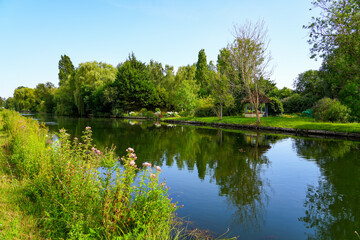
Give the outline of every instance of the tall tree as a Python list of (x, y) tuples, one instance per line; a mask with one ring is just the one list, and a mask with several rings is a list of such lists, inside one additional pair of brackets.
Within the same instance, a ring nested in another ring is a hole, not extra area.
[(74, 95), (75, 99), (75, 103), (78, 109), (78, 113), (82, 116), (94, 108), (93, 103), (93, 95), (97, 90), (101, 88), (105, 85), (112, 84), (115, 80), (117, 69), (111, 65), (106, 63), (99, 62), (93, 61), (95, 62), (89, 62), (81, 63), (77, 69), (75, 76), (75, 90)]
[(269, 77), (271, 73), (268, 68), (271, 59), (271, 55), (267, 50), (269, 41), (267, 39), (267, 30), (265, 29), (263, 21), (259, 21), (254, 24), (250, 22), (246, 22), (243, 26), (234, 25), (234, 32), (233, 32), (235, 39), (233, 43), (229, 44), (228, 48), (230, 52), (231, 61), (235, 70), (241, 75), (241, 79), (243, 82), (251, 103), (257, 111), (256, 110), (257, 123), (260, 124), (260, 119), (258, 111), (259, 105), (259, 83), (261, 79), (265, 79)]
[(223, 114), (223, 107), (228, 105), (232, 103), (234, 99), (232, 93), (229, 79), (225, 76), (227, 75), (223, 75), (216, 73), (215, 73), (210, 82), (211, 92), (211, 96), (214, 100), (214, 106), (215, 112), (219, 119), (220, 120), (222, 120)]
[(63, 84), (69, 80), (69, 79), (73, 74), (75, 70), (74, 66), (71, 61), (69, 56), (65, 55), (61, 55), (61, 60), (60, 58), (58, 66), (59, 70), (58, 76), (59, 78), (59, 86), (63, 85)]
[(198, 54), (198, 60), (196, 64), (195, 78), (197, 83), (200, 87), (200, 88), (199, 94), (201, 97), (209, 95), (209, 68), (207, 62), (206, 54), (204, 49), (201, 49)]
[(118, 66), (118, 70), (114, 84), (118, 89), (119, 94), (118, 98), (123, 102), (121, 104), (126, 110), (133, 109), (137, 110), (142, 107), (149, 108), (153, 107), (155, 98), (155, 87), (154, 82), (150, 80), (150, 75), (147, 67), (145, 63), (138, 61), (133, 53), (132, 53), (126, 61)]
[(54, 92), (55, 88), (53, 84), (50, 82), (46, 82), (48, 83), (41, 83), (36, 86), (35, 91), (36, 102), (37, 104), (36, 110), (39, 112), (46, 112), (50, 113), (54, 111)]

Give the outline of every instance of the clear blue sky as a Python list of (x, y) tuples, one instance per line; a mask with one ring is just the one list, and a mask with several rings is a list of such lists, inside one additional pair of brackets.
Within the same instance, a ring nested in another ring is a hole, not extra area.
[(242, 25), (246, 20), (256, 21), (263, 18), (267, 25), (273, 59), (272, 63), (275, 67), (272, 78), (280, 89), (284, 86), (290, 87), (298, 74), (310, 69), (318, 69), (321, 63), (310, 59), (307, 31), (302, 29), (302, 25), (307, 24), (315, 13), (309, 10), (312, 0), (168, 0), (4, 0), (0, 0), (0, 96), (5, 97), (12, 96), (14, 89), (19, 86), (35, 87), (38, 83), (51, 82), (58, 86), (58, 62), (63, 54), (69, 55), (76, 68), (80, 62), (93, 61), (101, 61), (115, 65), (126, 60), (129, 52), (134, 52), (137, 58), (145, 63), (152, 60), (177, 67), (197, 62), (198, 51), (204, 48), (208, 59), (216, 62), (218, 51), (233, 40), (231, 32), (234, 23)]

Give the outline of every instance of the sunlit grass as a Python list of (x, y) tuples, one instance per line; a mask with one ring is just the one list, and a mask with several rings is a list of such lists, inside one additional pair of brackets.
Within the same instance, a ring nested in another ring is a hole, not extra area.
[[(340, 132), (353, 133), (360, 133), (360, 123), (341, 123), (321, 122), (317, 122), (311, 118), (300, 117), (293, 115), (283, 115), (285, 116), (271, 117), (265, 117), (261, 118), (261, 122), (260, 126), (274, 127), (289, 128), (297, 129), (314, 130), (319, 130)], [(166, 120), (174, 120), (191, 121), (195, 121), (207, 123), (223, 123), (245, 125), (256, 125), (256, 118), (246, 118), (238, 116), (228, 116), (220, 120), (216, 117), (188, 117), (170, 118), (166, 118)]]
[[(28, 211), (34, 207), (26, 198), (24, 194), (24, 183), (14, 178), (8, 161), (7, 160), (6, 147), (8, 138), (4, 132), (0, 130), (0, 235), (0, 239), (41, 239), (36, 228), (36, 220)], [(0, 128), (1, 130), (1, 121), (0, 123)]]

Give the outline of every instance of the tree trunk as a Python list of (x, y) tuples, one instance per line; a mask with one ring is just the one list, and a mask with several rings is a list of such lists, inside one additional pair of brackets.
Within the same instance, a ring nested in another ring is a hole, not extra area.
[(223, 107), (221, 103), (220, 106), (220, 118), (219, 116), (220, 119), (218, 120), (222, 120), (222, 115)]

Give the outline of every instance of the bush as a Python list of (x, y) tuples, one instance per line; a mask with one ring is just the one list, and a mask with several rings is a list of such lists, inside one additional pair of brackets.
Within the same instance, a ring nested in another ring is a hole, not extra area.
[(195, 111), (194, 116), (197, 117), (211, 117), (215, 115), (213, 108), (214, 107), (203, 107), (201, 108), (197, 108)]
[(44, 237), (51, 239), (121, 239), (136, 239), (140, 238), (159, 239), (169, 238), (175, 210), (179, 207), (172, 203), (168, 196), (166, 183), (158, 183), (161, 169), (148, 163), (143, 164), (143, 171), (136, 165), (137, 157), (132, 148), (128, 148), (126, 156), (121, 158), (122, 167), (115, 155), (113, 148), (102, 151), (98, 150), (92, 142), (92, 132), (90, 127), (86, 127), (82, 138), (72, 140), (65, 130), (60, 130), (58, 142), (51, 143), (46, 129), (38, 124), (35, 120), (24, 118), (17, 113), (6, 110), (2, 112), (5, 128), (8, 132), (11, 139), (10, 145), (12, 150), (11, 163), (18, 175), (26, 180), (26, 191), (30, 201), (33, 201), (38, 215), (39, 224), (42, 228)]
[(271, 97), (271, 102), (269, 104), (269, 109), (268, 107), (269, 115), (279, 115), (283, 114), (284, 110), (282, 102), (277, 98), (275, 97)]
[(317, 102), (313, 108), (313, 115), (315, 119), (320, 121), (341, 122), (347, 122), (349, 118), (350, 114), (350, 109), (343, 105), (336, 99), (333, 100), (329, 98), (326, 97), (321, 99)]
[(146, 108), (142, 108), (139, 112), (138, 116), (139, 115), (140, 116), (144, 116), (145, 118), (147, 111), (147, 109)]
[(147, 118), (154, 118), (155, 116), (154, 112), (150, 111), (147, 111), (145, 115), (143, 115)]
[(296, 93), (289, 97), (282, 100), (284, 111), (286, 113), (299, 113), (305, 111), (305, 110), (313, 107), (313, 105), (320, 99), (315, 96), (309, 94), (307, 95), (301, 95)]

